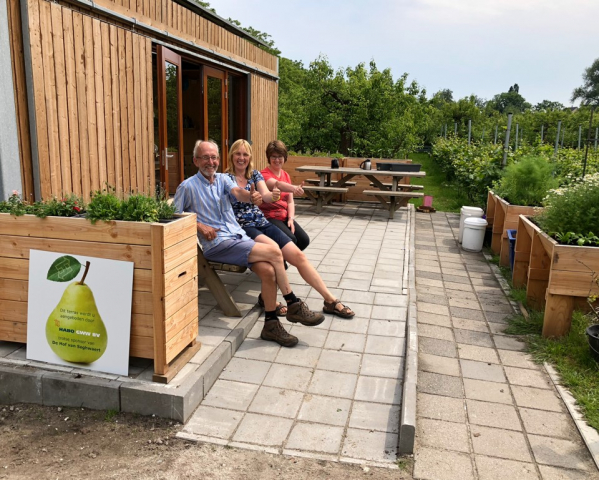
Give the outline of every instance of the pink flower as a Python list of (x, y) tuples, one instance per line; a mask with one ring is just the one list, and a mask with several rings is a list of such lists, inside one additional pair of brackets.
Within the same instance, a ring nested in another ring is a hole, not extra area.
[(13, 190), (12, 193), (12, 195), (17, 195), (18, 197), (19, 193), (17, 190)]

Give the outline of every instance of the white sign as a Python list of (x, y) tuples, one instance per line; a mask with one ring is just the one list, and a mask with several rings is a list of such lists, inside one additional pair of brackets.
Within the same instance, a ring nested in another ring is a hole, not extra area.
[(133, 262), (129, 262), (61, 253), (30, 250), (29, 273), (27, 341), (27, 359), (122, 375), (128, 374), (133, 274)]

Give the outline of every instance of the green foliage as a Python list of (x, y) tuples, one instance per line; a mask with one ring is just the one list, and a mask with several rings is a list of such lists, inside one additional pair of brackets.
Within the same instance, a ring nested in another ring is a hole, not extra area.
[(91, 199), (87, 207), (87, 218), (93, 223), (99, 220), (108, 221), (121, 219), (121, 201), (115, 194), (113, 188), (108, 188), (101, 191), (97, 191), (92, 194)]
[(572, 235), (584, 236), (591, 240), (596, 236), (594, 232), (599, 233), (599, 173), (586, 176), (584, 180), (565, 187), (550, 191), (544, 202), (546, 207), (542, 213), (535, 218), (541, 228), (549, 234), (554, 236), (559, 234), (561, 238), (577, 242), (580, 237), (575, 239)]
[(157, 201), (153, 198), (143, 194), (131, 194), (126, 200), (121, 203), (120, 219), (126, 221), (151, 222), (156, 222), (158, 219)]
[(599, 106), (599, 58), (596, 58), (590, 67), (586, 68), (582, 76), (584, 82), (582, 86), (574, 89), (571, 99), (573, 102), (580, 99), (582, 105), (586, 105)]
[(157, 202), (157, 214), (159, 219), (172, 219), (176, 211), (176, 207), (174, 203), (169, 203), (166, 198), (160, 198)]
[(41, 218), (52, 216), (71, 217), (85, 212), (86, 207), (82, 198), (74, 194), (70, 194), (59, 199), (55, 197), (45, 202), (37, 202), (34, 207), (34, 211), (35, 215)]
[(33, 213), (34, 209), (33, 205), (28, 204), (23, 201), (19, 193), (15, 189), (7, 201), (0, 201), (0, 213), (8, 213), (15, 216), (20, 216), (29, 213)]
[(516, 205), (531, 206), (540, 206), (548, 191), (558, 186), (558, 180), (553, 177), (553, 168), (546, 158), (539, 156), (525, 156), (516, 163), (512, 163), (506, 168), (503, 176), (493, 187), (494, 192), (511, 203)]

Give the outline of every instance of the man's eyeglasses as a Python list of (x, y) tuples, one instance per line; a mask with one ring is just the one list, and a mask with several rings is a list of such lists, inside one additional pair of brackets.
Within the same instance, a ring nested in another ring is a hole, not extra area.
[(205, 156), (195, 157), (198, 159), (205, 161), (215, 161), (219, 160), (220, 157), (218, 156), (212, 155), (214, 156), (203, 155)]

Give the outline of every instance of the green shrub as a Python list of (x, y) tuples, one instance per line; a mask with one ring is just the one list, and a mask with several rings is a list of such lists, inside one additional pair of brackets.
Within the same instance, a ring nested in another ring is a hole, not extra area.
[(155, 222), (159, 219), (157, 205), (157, 201), (153, 198), (143, 194), (133, 194), (121, 203), (120, 219), (127, 221), (151, 222)]
[(591, 175), (587, 175), (583, 181), (564, 187), (550, 191), (544, 201), (545, 207), (544, 211), (535, 218), (541, 228), (550, 235), (568, 240), (564, 243), (580, 243), (580, 236), (591, 238), (599, 234), (599, 172)]
[(514, 205), (535, 206), (540, 206), (548, 191), (558, 186), (558, 180), (553, 177), (553, 167), (545, 158), (537, 156), (528, 156), (522, 158), (516, 163), (512, 163), (506, 168), (502, 177), (493, 187), (494, 192)]
[(74, 194), (70, 194), (59, 199), (55, 197), (50, 200), (43, 202), (37, 202), (34, 206), (34, 211), (35, 215), (41, 218), (44, 218), (48, 216), (52, 216), (71, 217), (85, 212), (85, 205), (82, 198)]
[(14, 189), (11, 195), (6, 201), (0, 201), (0, 213), (8, 213), (16, 216), (20, 216), (25, 214), (34, 213), (35, 207), (23, 201), (17, 191)]
[(92, 194), (91, 199), (87, 207), (87, 218), (93, 223), (99, 220), (108, 221), (121, 219), (121, 200), (114, 194), (114, 189), (109, 188), (101, 191), (97, 191)]

